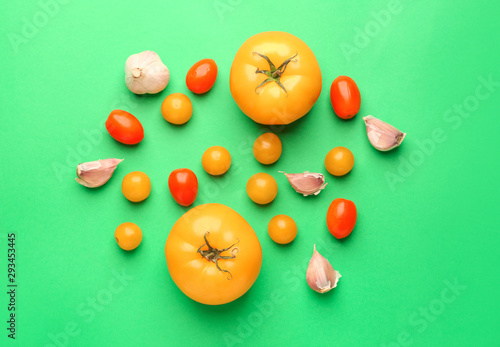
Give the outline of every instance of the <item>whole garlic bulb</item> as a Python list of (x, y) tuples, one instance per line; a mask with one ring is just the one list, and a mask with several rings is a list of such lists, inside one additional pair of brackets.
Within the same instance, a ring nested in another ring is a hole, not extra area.
[(125, 64), (125, 82), (130, 91), (136, 94), (155, 94), (161, 92), (167, 86), (170, 77), (169, 70), (163, 63), (157, 53), (150, 51), (145, 51), (140, 53), (132, 55), (128, 58)]

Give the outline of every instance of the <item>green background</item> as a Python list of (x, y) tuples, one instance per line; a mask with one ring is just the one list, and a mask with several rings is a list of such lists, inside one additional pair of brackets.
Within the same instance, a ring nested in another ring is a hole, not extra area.
[[(0, 274), (1, 294), (7, 291), (7, 233), (16, 233), (17, 277), (16, 342), (7, 339), (8, 295), (0, 294), (1, 345), (42, 345), (209, 345), (468, 346), (486, 346), (498, 341), (499, 229), (497, 126), (500, 75), (498, 35), (500, 6), (492, 1), (462, 1), (458, 4), (443, 1), (378, 1), (259, 2), (247, 0), (193, 1), (45, 1), (28, 3), (4, 2), (0, 16), (0, 87), (0, 149)], [(186, 211), (171, 199), (166, 179), (173, 168), (189, 167), (197, 174), (201, 188), (196, 203), (216, 202), (229, 205), (249, 221), (261, 241), (264, 256), (261, 273), (251, 290), (238, 301), (219, 307), (202, 306), (181, 294), (168, 275), (163, 248), (171, 226)], [(287, 127), (274, 129), (282, 139), (284, 152), (277, 164), (265, 168), (254, 159), (250, 149), (255, 138), (265, 129), (242, 114), (231, 97), (228, 84), (231, 61), (240, 45), (251, 35), (268, 30), (285, 30), (303, 39), (315, 53), (323, 73), (323, 91), (309, 115)], [(278, 170), (325, 172), (323, 161), (328, 150), (339, 145), (351, 148), (357, 161), (351, 173), (342, 179), (326, 175), (328, 186), (318, 197), (303, 197), (293, 191)], [(156, 51), (171, 71), (171, 81), (159, 95), (136, 96), (125, 87), (123, 67), (127, 56), (147, 49)], [(329, 86), (337, 75), (348, 75), (356, 81), (363, 97), (360, 113), (348, 122), (334, 116), (329, 99)], [(138, 116), (145, 129), (145, 140), (132, 148), (115, 142), (102, 127), (111, 109), (123, 108)], [(337, 288), (323, 296), (309, 290), (304, 277), (314, 244), (343, 276)], [(357, 227), (345, 241), (336, 240), (327, 231), (324, 217), (331, 200), (340, 197), (354, 200), (358, 209)], [(371, 114), (409, 133), (400, 149), (380, 154), (368, 143), (362, 117)], [(108, 157), (125, 158), (110, 181), (100, 189), (89, 190), (74, 181), (76, 164)], [(202, 58), (214, 58), (220, 70), (215, 86), (206, 96), (194, 96), (186, 88), (184, 78), (189, 67)], [(185, 92), (193, 101), (194, 115), (184, 127), (171, 126), (160, 115), (161, 100), (172, 92)], [(246, 196), (245, 183), (252, 174), (262, 171), (272, 174), (280, 185), (277, 199), (268, 206), (257, 206)], [(124, 174), (137, 170), (146, 172), (152, 180), (152, 195), (140, 205), (128, 202), (119, 191)], [(201, 167), (201, 154), (211, 145), (224, 145), (231, 153), (234, 165), (224, 177), (212, 178)], [(293, 243), (283, 247), (271, 242), (266, 229), (269, 219), (282, 212), (295, 218), (299, 234)], [(113, 238), (115, 226), (127, 221), (138, 223), (144, 234), (142, 245), (132, 253), (123, 252)]]

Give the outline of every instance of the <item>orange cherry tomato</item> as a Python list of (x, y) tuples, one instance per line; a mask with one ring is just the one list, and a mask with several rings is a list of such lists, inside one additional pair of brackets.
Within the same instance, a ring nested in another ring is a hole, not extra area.
[(181, 93), (174, 93), (167, 96), (164, 100), (161, 107), (161, 111), (162, 115), (166, 121), (173, 124), (180, 125), (185, 123), (191, 118), (193, 111), (192, 103), (189, 98), (185, 95)]
[(120, 248), (129, 251), (137, 248), (140, 244), (142, 240), (142, 232), (140, 228), (134, 223), (126, 222), (128, 223), (123, 223), (118, 226), (115, 231), (115, 239)]
[(278, 187), (275, 179), (270, 175), (266, 173), (257, 173), (251, 176), (247, 182), (246, 189), (247, 193), (251, 200), (258, 204), (267, 204), (273, 201), (276, 196), (278, 191)]
[(174, 199), (179, 205), (184, 206), (188, 206), (192, 204), (195, 200), (197, 196), (198, 188), (198, 181), (196, 176), (192, 170), (185, 168), (173, 170), (169, 176), (168, 183), (171, 194)]
[(148, 176), (143, 172), (135, 171), (131, 172), (124, 177), (122, 183), (122, 192), (125, 197), (130, 201), (135, 202), (139, 202), (144, 200), (150, 195), (151, 189), (151, 182)]
[(208, 92), (213, 86), (215, 82), (217, 75), (218, 70), (215, 61), (211, 59), (202, 59), (193, 65), (189, 70), (186, 77), (186, 84), (189, 90), (196, 94), (202, 94)]
[(282, 151), (282, 145), (281, 141), (277, 135), (273, 133), (264, 133), (257, 138), (254, 143), (253, 148), (253, 153), (255, 157), (260, 163), (265, 164), (271, 164), (275, 162), (280, 158)]
[(361, 103), (361, 98), (359, 90), (353, 79), (347, 76), (339, 76), (332, 83), (330, 91), (330, 98), (334, 112), (342, 119), (349, 119), (355, 116), (359, 112)]
[(269, 235), (273, 241), (279, 244), (287, 244), (293, 241), (297, 234), (297, 226), (294, 220), (290, 217), (286, 215), (281, 214), (276, 216), (271, 219), (268, 225), (268, 231)]
[(259, 275), (262, 262), (262, 249), (259, 241), (253, 229), (244, 218), (226, 205), (211, 203), (194, 207), (179, 218), (172, 228), (168, 236), (165, 247), (166, 260), (170, 276), (177, 286), (185, 295), (198, 302), (209, 305), (218, 305), (227, 303), (237, 299), (249, 290)]
[(202, 165), (205, 171), (211, 175), (217, 176), (226, 173), (230, 167), (231, 163), (231, 157), (229, 151), (225, 148), (221, 146), (212, 146), (205, 151), (202, 157)]
[(125, 144), (132, 145), (136, 144), (142, 141), (144, 137), (144, 131), (142, 126), (138, 119), (128, 112), (121, 110), (113, 110), (108, 117), (105, 123), (106, 128), (109, 134), (117, 141)]
[(327, 216), (326, 220), (328, 229), (332, 235), (338, 239), (344, 238), (348, 236), (352, 231), (355, 226), (357, 218), (357, 212), (355, 204), (351, 201), (346, 199), (336, 198), (330, 205), (327, 212)]
[(354, 163), (354, 157), (352, 153), (348, 148), (342, 147), (336, 147), (329, 151), (325, 158), (325, 167), (329, 173), (335, 176), (342, 176), (346, 174), (352, 170)]

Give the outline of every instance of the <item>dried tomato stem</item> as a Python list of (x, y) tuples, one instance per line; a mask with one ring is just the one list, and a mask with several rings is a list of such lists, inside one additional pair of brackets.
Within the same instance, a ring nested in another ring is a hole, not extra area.
[(261, 73), (268, 77), (254, 89), (257, 94), (257, 89), (266, 84), (270, 82), (276, 82), (283, 90), (287, 95), (287, 91), (282, 84), (280, 80), (281, 75), (285, 72), (285, 70), (290, 62), (296, 62), (298, 59), (294, 59), (298, 54), (298, 53), (287, 59), (277, 68), (275, 66), (271, 60), (267, 56), (257, 52), (253, 52), (252, 54), (257, 54), (268, 62), (269, 66), (269, 70), (262, 70), (257, 67), (256, 74)]
[[(240, 240), (228, 247), (223, 249), (219, 249), (212, 247), (208, 241), (207, 236), (211, 234), (207, 231), (204, 235), (205, 244), (199, 247), (197, 251), (199, 253), (206, 259), (210, 261), (215, 263), (216, 266), (219, 271), (228, 273), (230, 275), (226, 278), (229, 280), (233, 277), (231, 273), (227, 270), (221, 269), (218, 263), (218, 259), (233, 259), (236, 257), (236, 253), (239, 251), (238, 248), (232, 248), (237, 244), (241, 241)], [(231, 256), (222, 256), (221, 253), (230, 250)], [(201, 250), (205, 246), (209, 248), (205, 250)]]

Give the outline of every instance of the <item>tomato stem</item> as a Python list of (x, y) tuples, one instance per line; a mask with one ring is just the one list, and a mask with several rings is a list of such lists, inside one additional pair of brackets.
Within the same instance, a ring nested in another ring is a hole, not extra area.
[(266, 84), (270, 82), (276, 82), (283, 90), (287, 95), (287, 91), (280, 81), (280, 78), (284, 72), (290, 62), (297, 62), (297, 59), (293, 59), (298, 55), (298, 51), (295, 55), (285, 60), (277, 69), (271, 60), (267, 56), (257, 52), (253, 52), (252, 54), (257, 54), (268, 62), (270, 69), (268, 70), (262, 70), (257, 67), (256, 74), (261, 73), (268, 77), (254, 89), (257, 94), (257, 89)]
[[(228, 247), (223, 249), (218, 249), (211, 246), (208, 241), (207, 236), (211, 234), (207, 231), (204, 236), (205, 244), (204, 244), (198, 248), (197, 253), (199, 253), (206, 259), (210, 261), (215, 263), (216, 266), (219, 271), (228, 273), (229, 275), (226, 279), (231, 280), (233, 276), (228, 270), (221, 269), (218, 263), (218, 259), (233, 259), (236, 257), (236, 253), (240, 250), (237, 248), (232, 248), (241, 241), (239, 240), (235, 243)], [(222, 256), (221, 253), (230, 250), (232, 256)], [(209, 248), (205, 250), (201, 250), (205, 246)]]

